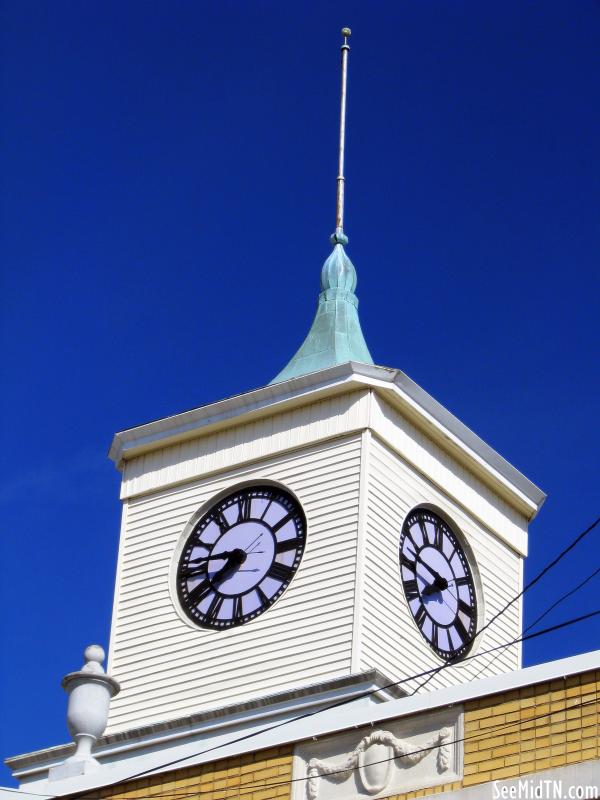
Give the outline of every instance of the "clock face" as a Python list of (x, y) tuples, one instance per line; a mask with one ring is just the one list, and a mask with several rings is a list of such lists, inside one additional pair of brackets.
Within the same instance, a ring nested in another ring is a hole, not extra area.
[(427, 509), (417, 509), (408, 516), (403, 526), (400, 543), (400, 567), (402, 583), (408, 606), (421, 633), (436, 653), (446, 661), (455, 660), (467, 654), (476, 632), (477, 614), (476, 594), (472, 572), (463, 548), (453, 531), (443, 519)]
[(179, 601), (186, 614), (194, 623), (203, 628), (224, 629), (243, 624), (255, 618), (275, 603), (289, 584), (300, 563), (305, 545), (306, 521), (301, 506), (288, 492), (273, 486), (252, 486), (240, 490), (222, 499), (206, 512), (194, 527), (184, 546), (177, 569), (177, 589)]

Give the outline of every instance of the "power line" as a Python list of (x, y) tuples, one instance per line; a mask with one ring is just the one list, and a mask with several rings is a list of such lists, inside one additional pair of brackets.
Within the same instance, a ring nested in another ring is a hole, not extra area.
[[(524, 723), (530, 724), (559, 713), (564, 713), (573, 709), (580, 709), (598, 703), (597, 692), (596, 697), (592, 700), (581, 703), (576, 703), (522, 720), (501, 723), (487, 728), (474, 734), (439, 743), (425, 747), (418, 748), (403, 755), (402, 757), (408, 757), (435, 750), (441, 747), (481, 738), (488, 738), (491, 733), (495, 733), (506, 728), (511, 728), (522, 725)], [(252, 791), (256, 789), (269, 789), (309, 780), (309, 776), (302, 776), (268, 784), (254, 783), (242, 784), (231, 789), (237, 793), (241, 790)], [(154, 800), (154, 798), (163, 798), (167, 800), (177, 800), (194, 797), (216, 791), (214, 789), (207, 790), (200, 789), (186, 793), (153, 793), (143, 800)], [(357, 771), (360, 766), (343, 769), (332, 770), (317, 776), (321, 779), (332, 775)], [(396, 755), (368, 763), (362, 766), (371, 766), (396, 760)], [(86, 800), (100, 800), (102, 798), (86, 795)]]
[(510, 607), (538, 582), (573, 549), (600, 523), (600, 517), (598, 517), (591, 525), (582, 532), (548, 564), (514, 597), (483, 626), (474, 635), (468, 645), (480, 635)]
[[(400, 685), (406, 682), (431, 675), (429, 679), (414, 690), (413, 694), (443, 669), (453, 664), (453, 662), (446, 662), (440, 666), (397, 681), (337, 702), (326, 707), (309, 712), (258, 731), (211, 748), (195, 755), (200, 756), (219, 748), (242, 741), (248, 738), (303, 719), (325, 711), (329, 711), (346, 704), (369, 696), (377, 692)], [(503, 614), (521, 597), (538, 582), (549, 571), (555, 566), (591, 532), (600, 522), (600, 516), (593, 523), (580, 533), (517, 594), (510, 600), (471, 638), (471, 642)], [(464, 658), (458, 663), (463, 664), (468, 661), (526, 640), (543, 634), (539, 633), (520, 637), (504, 645), (500, 645), (483, 652)], [(130, 777), (129, 780), (141, 777), (160, 768), (165, 768), (185, 760), (190, 757), (177, 759), (162, 766), (140, 772)], [(587, 619), (587, 616), (544, 630), (548, 633), (570, 624)], [(598, 610), (590, 616), (598, 614)]]
[[(344, 699), (325, 707), (306, 712), (290, 719), (281, 721), (206, 749), (199, 752), (172, 760), (104, 785), (103, 789), (125, 782), (129, 782), (175, 765), (193, 758), (199, 757), (231, 745), (239, 743), (287, 725), (348, 704), (362, 698), (367, 697), (377, 692), (400, 685), (408, 681), (436, 672), (438, 668), (436, 667), (375, 689), (366, 691), (352, 697)], [(600, 608), (589, 613), (514, 639), (506, 643), (497, 645), (485, 651), (466, 657), (462, 662), (476, 659), (526, 640), (533, 639), (587, 620), (600, 615)], [(86, 797), (86, 800), (93, 800), (82, 791), (69, 796), (73, 798)], [(49, 800), (53, 796), (43, 795)]]
[[(600, 522), (600, 516), (595, 521), (573, 539), (573, 541), (565, 548), (534, 577), (529, 583), (525, 585), (521, 591), (510, 600), (483, 626), (469, 639), (465, 643), (466, 647), (470, 645), (520, 598), (537, 583), (591, 532)], [(411, 697), (426, 685), (440, 672), (450, 666), (455, 666), (464, 663), (467, 659), (463, 659), (459, 662), (448, 661), (441, 665), (424, 681), (420, 684), (411, 692)], [(557, 604), (562, 601), (560, 598)], [(548, 609), (547, 614), (552, 609)]]
[[(574, 594), (600, 573), (600, 567), (598, 567), (582, 581), (574, 587), (562, 595), (531, 623), (524, 629), (523, 633), (526, 633), (537, 625), (540, 621), (565, 600)], [(488, 667), (491, 662), (491, 660), (477, 672), (472, 680), (476, 680), (483, 671)]]
[[(198, 753), (176, 759), (140, 772), (121, 780), (131, 781), (154, 772), (159, 769), (163, 770), (194, 757), (198, 757), (226, 746), (234, 744), (325, 711), (329, 711), (373, 694), (425, 676), (430, 676), (410, 694), (413, 694), (441, 671), (449, 666), (461, 665), (468, 661), (511, 646), (518, 643), (552, 632), (588, 619), (600, 614), (600, 609), (590, 613), (531, 634), (524, 635), (504, 644), (498, 645), (485, 651), (464, 658), (459, 662), (447, 662), (437, 667), (416, 674), (373, 690), (369, 690), (354, 696), (280, 722), (213, 747)], [(600, 523), (600, 516), (592, 524), (579, 534), (516, 595), (503, 606), (466, 644), (471, 643), (503, 614), (574, 548)], [(77, 793), (72, 797), (80, 797), (85, 793)], [(50, 795), (42, 795), (48, 798), (55, 797)], [(103, 788), (112, 786), (115, 782)]]

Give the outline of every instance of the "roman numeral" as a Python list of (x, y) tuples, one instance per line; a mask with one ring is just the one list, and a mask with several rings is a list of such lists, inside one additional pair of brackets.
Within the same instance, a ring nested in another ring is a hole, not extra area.
[(273, 501), (271, 500), (273, 499), (269, 499), (268, 503), (267, 503), (263, 512), (260, 519), (263, 521)]
[(454, 627), (462, 643), (466, 642), (469, 638), (469, 635), (467, 631), (459, 618), (455, 618)]
[(190, 605), (196, 606), (213, 591), (211, 582), (206, 578), (190, 591), (187, 598)]
[(409, 541), (415, 553), (418, 552), (418, 547), (414, 539), (410, 530), (406, 530), (406, 537)]
[(407, 599), (409, 602), (419, 598), (419, 594), (417, 582), (415, 579), (411, 579), (404, 582), (404, 587)]
[(224, 600), (223, 596), (219, 594), (215, 594), (206, 612), (206, 617), (212, 620), (216, 619), (220, 610)]
[(289, 513), (273, 525), (271, 529), (273, 534), (274, 534), (285, 525), (292, 519), (292, 515), (293, 514)]
[(416, 573), (416, 560), (412, 560), (403, 552), (400, 559), (402, 565), (411, 572)]
[(233, 620), (240, 623), (243, 618), (242, 596), (238, 595), (233, 598)]
[(294, 572), (292, 568), (284, 564), (274, 561), (269, 568), (267, 575), (268, 576), (277, 580), (283, 583), (290, 580)]
[(439, 635), (439, 631), (438, 627), (434, 621), (433, 623), (431, 641), (433, 647), (437, 649), (439, 646), (438, 641)]
[(215, 523), (216, 523), (220, 530), (220, 534), (223, 535), (230, 527), (229, 523), (221, 510), (216, 510), (213, 514), (213, 519)]
[(434, 545), (440, 552), (443, 548), (443, 530), (436, 524), (434, 528)]
[(429, 542), (429, 536), (428, 538), (427, 528), (424, 522), (420, 517), (418, 520), (419, 527), (420, 527), (423, 538), (424, 544), (428, 544)]
[(418, 609), (414, 616), (416, 623), (421, 630), (425, 621), (426, 616), (426, 612), (425, 607), (421, 604)]
[(252, 497), (246, 495), (242, 495), (238, 500), (238, 523), (248, 520), (250, 518)]
[(298, 541), (297, 537), (292, 539), (288, 539), (276, 542), (275, 551), (278, 554), (288, 552), (292, 550), (296, 550), (298, 545)]
[(470, 583), (469, 578), (465, 576), (461, 577), (459, 577), (455, 579), (455, 583), (456, 587), (464, 586), (468, 586)]
[(258, 596), (260, 605), (265, 606), (269, 603), (269, 599), (260, 586), (257, 586), (255, 590)]
[(458, 609), (467, 615), (471, 620), (474, 615), (474, 610), (472, 606), (471, 606), (461, 599), (459, 599), (458, 604)]

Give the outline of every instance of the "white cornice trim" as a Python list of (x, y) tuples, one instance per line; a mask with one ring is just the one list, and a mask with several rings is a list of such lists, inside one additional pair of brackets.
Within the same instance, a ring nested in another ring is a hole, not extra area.
[(497, 487), (530, 519), (536, 515), (545, 500), (545, 494), (536, 486), (406, 375), (400, 371), (384, 367), (350, 362), (268, 386), (117, 433), (108, 454), (120, 469), (124, 461), (155, 449), (269, 415), (356, 389), (370, 387), (381, 393), (385, 399), (426, 430), (433, 439), (476, 473), (483, 475), (487, 482)]
[[(64, 747), (54, 748), (6, 760), (9, 767), (20, 760), (37, 761), (38, 768), (23, 769), (19, 775), (29, 780), (23, 786), (24, 795), (28, 790), (60, 796), (88, 790), (127, 780), (136, 773), (150, 771), (155, 774), (300, 741), (329, 734), (417, 714), (423, 714), (475, 699), (600, 669), (600, 649), (591, 652), (493, 677), (375, 704), (352, 703), (303, 719), (293, 720), (299, 709), (293, 707), (278, 717), (265, 718), (265, 714), (251, 716), (228, 725), (222, 719), (217, 726), (213, 720), (187, 731), (187, 738), (160, 742), (151, 737), (123, 749), (111, 759), (109, 753), (95, 752), (103, 767), (96, 773), (60, 781), (46, 782), (39, 773), (64, 757)], [(269, 725), (289, 718), (288, 723), (272, 730), (265, 730)], [(243, 736), (243, 741), (231, 741)], [(60, 749), (62, 758), (56, 757)]]

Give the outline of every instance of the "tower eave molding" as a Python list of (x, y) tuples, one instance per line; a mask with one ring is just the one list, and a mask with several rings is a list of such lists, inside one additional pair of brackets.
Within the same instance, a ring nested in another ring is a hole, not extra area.
[(268, 417), (359, 389), (371, 388), (390, 405), (417, 427), (426, 432), (428, 438), (496, 490), (514, 507), (531, 520), (536, 516), (546, 497), (541, 490), (405, 374), (399, 370), (352, 361), (290, 379), (117, 433), (113, 440), (109, 455), (119, 469), (123, 469), (127, 461), (157, 450)]

